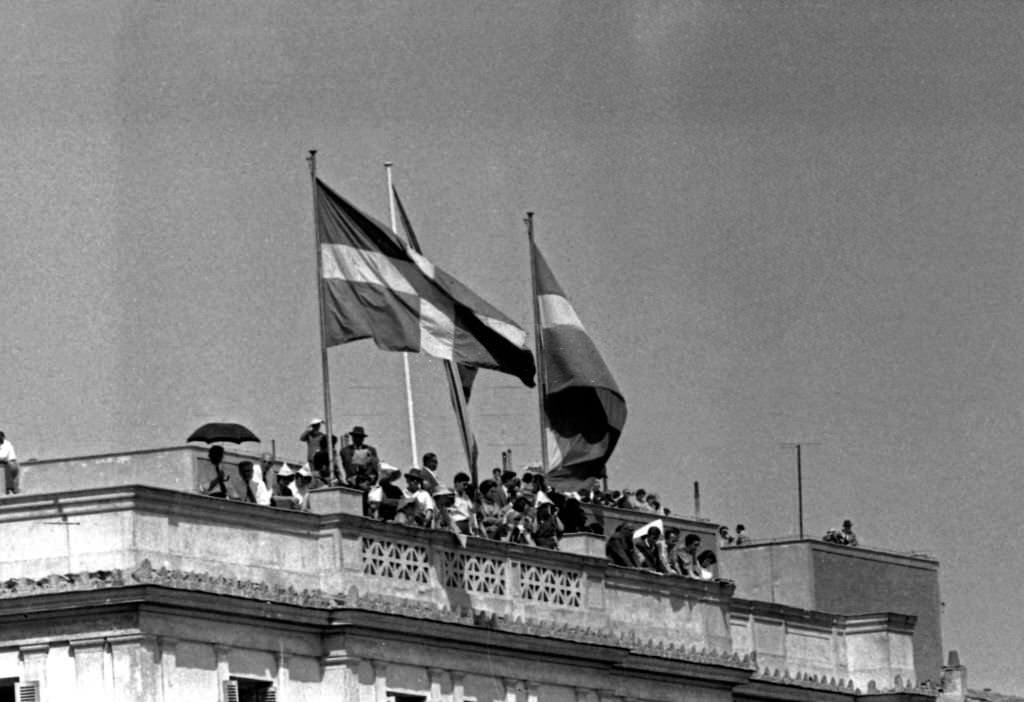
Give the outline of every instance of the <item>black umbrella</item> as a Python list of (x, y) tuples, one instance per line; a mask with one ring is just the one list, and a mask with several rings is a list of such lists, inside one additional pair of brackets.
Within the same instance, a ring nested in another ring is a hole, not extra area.
[(236, 443), (251, 442), (259, 442), (260, 440), (253, 432), (244, 426), (236, 423), (213, 422), (205, 424), (197, 429), (188, 437), (187, 441), (197, 441), (209, 443), (224, 442)]

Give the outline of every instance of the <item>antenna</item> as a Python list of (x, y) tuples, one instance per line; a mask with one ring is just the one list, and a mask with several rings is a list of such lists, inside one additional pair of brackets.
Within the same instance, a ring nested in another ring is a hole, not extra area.
[(812, 445), (820, 445), (820, 442), (790, 442), (780, 444), (783, 448), (796, 448), (797, 486), (798, 518), (798, 529), (799, 537), (802, 541), (804, 537), (803, 506), (802, 475), (802, 447)]

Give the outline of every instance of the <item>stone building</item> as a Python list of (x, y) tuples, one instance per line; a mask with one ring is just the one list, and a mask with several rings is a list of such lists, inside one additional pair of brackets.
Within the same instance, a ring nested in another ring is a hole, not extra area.
[[(355, 702), (615, 702), (769, 700), (933, 700), (942, 670), (937, 603), (937, 563), (930, 559), (800, 542), (764, 544), (720, 553), (725, 580), (699, 581), (612, 566), (604, 556), (603, 540), (593, 535), (567, 535), (558, 551), (470, 538), (464, 546), (451, 534), (364, 519), (360, 494), (342, 487), (314, 492), (310, 514), (206, 497), (195, 491), (210, 476), (203, 450), (183, 448), (28, 463), (22, 469), (22, 494), (0, 500), (6, 547), (0, 563), (0, 700), (57, 700)], [(856, 583), (854, 594), (835, 592), (845, 557), (880, 580)], [(666, 521), (713, 539), (714, 523), (686, 518)], [(920, 588), (916, 599), (904, 596), (905, 587)], [(629, 518), (609, 509), (605, 519)], [(228, 452), (229, 465), (242, 457)]]

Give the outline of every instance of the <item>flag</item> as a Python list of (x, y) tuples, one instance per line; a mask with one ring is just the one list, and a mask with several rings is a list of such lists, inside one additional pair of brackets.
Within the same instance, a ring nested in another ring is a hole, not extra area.
[(315, 199), (318, 241), (320, 245), (325, 334), (325, 345), (332, 346), (370, 337), (383, 350), (419, 352), (475, 367), (487, 368), (514, 375), (531, 388), (534, 384), (535, 363), (523, 330), (471, 290), (400, 241), (387, 227), (355, 208), (317, 179)]
[[(466, 407), (477, 372), (476, 368), (461, 364), (456, 364), (446, 359), (444, 363), (448, 383), (450, 399), (459, 427), (470, 473), (475, 483), (478, 479), (478, 465), (479, 451), (477, 441), (470, 427)], [(418, 253), (423, 253), (403, 204), (396, 189), (392, 186), (392, 193), (410, 246)], [(462, 390), (460, 397), (459, 389), (460, 385)]]
[(591, 478), (604, 477), (606, 462), (614, 449), (626, 420), (625, 400), (602, 357), (558, 283), (536, 245), (532, 245), (532, 251), (541, 336), (539, 363), (543, 365), (543, 405), (548, 427), (549, 467), (548, 482), (562, 490), (578, 489)]
[[(422, 254), (422, 250), (405, 209), (396, 189), (392, 186), (392, 191), (400, 218), (410, 246), (418, 253)], [(468, 402), (478, 369), (464, 364), (457, 364), (458, 380), (462, 387), (464, 399)], [(455, 412), (460, 413), (458, 407)], [(453, 402), (457, 401), (453, 396)]]

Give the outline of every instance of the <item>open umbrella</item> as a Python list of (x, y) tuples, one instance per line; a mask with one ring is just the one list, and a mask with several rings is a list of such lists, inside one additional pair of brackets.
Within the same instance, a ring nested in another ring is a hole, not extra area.
[(197, 429), (188, 437), (187, 441), (197, 441), (209, 443), (224, 442), (236, 443), (251, 442), (260, 442), (259, 438), (250, 430), (244, 426), (236, 423), (215, 422), (205, 424)]

